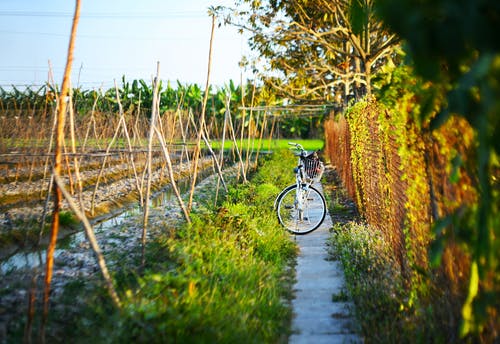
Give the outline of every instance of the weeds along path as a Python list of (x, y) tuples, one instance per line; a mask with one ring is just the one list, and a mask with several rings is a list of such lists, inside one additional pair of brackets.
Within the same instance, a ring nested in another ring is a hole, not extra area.
[[(112, 220), (107, 227), (96, 226), (95, 230), (97, 239), (106, 259), (109, 268), (115, 271), (128, 264), (134, 266), (141, 255), (142, 213), (138, 209), (117, 221)], [(53, 307), (62, 309), (68, 305), (58, 304), (57, 299), (61, 296), (68, 284), (72, 284), (77, 280), (92, 281), (100, 278), (99, 269), (93, 252), (87, 240), (80, 240), (78, 244), (67, 246), (59, 251), (55, 260), (54, 275), (52, 283), (51, 300)], [(37, 279), (37, 289), (41, 291), (43, 272), (34, 267), (29, 269), (19, 269), (2, 272), (3, 276), (0, 282), (0, 288), (2, 292), (0, 300), (0, 340), (2, 335), (14, 329), (20, 323), (18, 319), (24, 319), (27, 308), (27, 297), (33, 278)], [(150, 207), (148, 241), (168, 230), (173, 230), (184, 220), (176, 199), (172, 200)], [(217, 175), (213, 174), (199, 182), (196, 188), (197, 202), (216, 193), (217, 186)], [(224, 178), (230, 181), (237, 179), (239, 166), (234, 166), (224, 169)]]
[(362, 343), (361, 339), (356, 333), (356, 322), (352, 310), (353, 305), (347, 298), (344, 273), (340, 262), (330, 258), (328, 241), (331, 236), (331, 230), (334, 223), (353, 221), (356, 215), (355, 205), (346, 198), (339, 181), (332, 167), (328, 166), (325, 172), (323, 186), (320, 182), (315, 186), (323, 192), (328, 201), (329, 211), (322, 225), (315, 231), (306, 235), (294, 237), (300, 251), (297, 258), (296, 271), (296, 282), (294, 286), (295, 297), (292, 301), (293, 312), (292, 331), (289, 343), (293, 344), (312, 343)]
[[(270, 160), (283, 164), (283, 175), (288, 177), (295, 157), (291, 156), (291, 165), (280, 156), (268, 157), (251, 178), (256, 180), (238, 186), (235, 180), (239, 175), (238, 164), (234, 168), (226, 167), (224, 177), (230, 186), (227, 194), (218, 193), (218, 205), (214, 207), (218, 176), (211, 177), (198, 184), (191, 226), (176, 226), (182, 219), (179, 209), (169, 208), (168, 203), (152, 207), (145, 269), (140, 268), (141, 248), (140, 242), (142, 214), (133, 214), (107, 231), (96, 230), (97, 239), (118, 287), (124, 307), (120, 310), (112, 308), (108, 297), (100, 287), (102, 282), (92, 253), (85, 242), (65, 250), (55, 258), (53, 289), (51, 300), (50, 339), (77, 338), (81, 341), (106, 342), (181, 342), (232, 343), (236, 342), (283, 343), (288, 335), (291, 312), (288, 303), (292, 274), (288, 273), (297, 249), (288, 235), (279, 225), (271, 206), (281, 186), (273, 184), (278, 180), (288, 183), (274, 165), (267, 164)], [(5, 333), (11, 338), (22, 338), (29, 290), (34, 271), (8, 271), (0, 282), (0, 288), (3, 292), (0, 302), (0, 336)], [(39, 288), (37, 288), (36, 320), (40, 317)]]

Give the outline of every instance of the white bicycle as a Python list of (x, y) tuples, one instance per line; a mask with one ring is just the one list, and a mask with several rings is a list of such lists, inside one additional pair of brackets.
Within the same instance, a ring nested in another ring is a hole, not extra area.
[(324, 171), (324, 165), (319, 159), (316, 152), (308, 152), (304, 150), (303, 146), (297, 143), (289, 142), (289, 145), (294, 146), (296, 153), (299, 157), (297, 167), (293, 169), (296, 176), (296, 183), (285, 188), (276, 198), (274, 205), (280, 224), (291, 233), (301, 235), (309, 233), (318, 228), (322, 223), (326, 215), (326, 203), (324, 198), (320, 191), (313, 186), (314, 183), (319, 181)]

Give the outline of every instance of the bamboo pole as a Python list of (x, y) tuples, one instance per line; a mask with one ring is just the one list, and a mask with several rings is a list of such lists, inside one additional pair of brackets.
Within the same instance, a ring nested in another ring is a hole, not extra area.
[(158, 100), (159, 84), (160, 80), (159, 79), (160, 64), (161, 63), (157, 62), (157, 71), (156, 76), (154, 80), (154, 85), (152, 105), (152, 110), (150, 127), (148, 139), (147, 161), (146, 164), (147, 176), (145, 197), (143, 209), (144, 209), (143, 220), (143, 228), (141, 240), (142, 246), (142, 256), (141, 263), (143, 267), (145, 263), (145, 250), (147, 230), (148, 223), (149, 209), (149, 203), (150, 193), (152, 174), (152, 146), (156, 121), (158, 114)]
[(210, 40), (209, 48), (209, 52), (207, 74), (207, 78), (206, 83), (205, 92), (202, 105), (202, 110), (200, 118), (200, 128), (198, 132), (196, 143), (195, 153), (194, 158), (194, 174), (193, 172), (191, 187), (189, 195), (188, 208), (188, 212), (190, 212), (192, 207), (194, 192), (195, 189), (198, 171), (198, 163), (200, 155), (201, 145), (201, 141), (203, 134), (203, 130), (205, 119), (205, 114), (208, 97), (210, 81), (211, 68), (212, 58), (213, 40), (215, 28), (215, 13), (212, 13), (212, 20)]
[[(35, 315), (36, 297), (37, 293), (36, 292), (39, 273), (38, 267), (35, 267), (32, 278), (31, 282), (31, 286), (28, 297), (28, 301), (27, 320), (25, 327), (24, 334), (24, 343), (31, 343), (31, 337), (33, 324), (33, 320)], [(42, 218), (40, 222), (40, 230), (37, 241), (35, 245), (35, 248), (39, 247), (43, 236), (44, 227), (45, 227), (47, 213), (48, 213), (51, 191), (53, 187), (53, 176), (51, 176), (47, 190), (46, 200), (45, 200), (43, 213), (42, 214)], [(39, 266), (42, 266), (42, 259), (40, 251), (38, 255), (39, 261)]]
[(108, 291), (113, 302), (117, 308), (121, 308), (121, 302), (114, 288), (112, 279), (109, 273), (104, 257), (96, 239), (94, 232), (90, 223), (84, 213), (78, 207), (74, 202), (71, 196), (68, 191), (64, 187), (63, 182), (57, 174), (54, 174), (54, 182), (58, 187), (60, 189), (68, 204), (75, 214), (83, 223), (87, 238), (92, 248), (104, 279), (105, 280)]
[[(74, 185), (71, 168), (69, 161), (69, 157), (67, 151), (65, 140), (63, 140), (63, 150), (64, 160), (67, 172), (69, 184), (70, 192), (73, 196), (74, 192)], [(69, 89), (69, 91), (68, 102), (70, 102), (71, 96), (71, 89)]]
[[(269, 139), (268, 150), (271, 150), (271, 141), (274, 134), (274, 131), (276, 126), (276, 122), (278, 122), (277, 124), (278, 126), (278, 135), (277, 137), (279, 140), (279, 120), (276, 115), (273, 115), (273, 118), (270, 131), (269, 134)], [(264, 119), (264, 125), (267, 125), (267, 123)], [(268, 115), (267, 114), (267, 112), (265, 112), (264, 116)]]
[(208, 149), (210, 154), (211, 155), (215, 165), (216, 170), (219, 176), (219, 180), (221, 181), (226, 192), (228, 191), (227, 186), (224, 180), (223, 174), (222, 171), (222, 162), (219, 162), (215, 153), (212, 148), (212, 146), (209, 140), (207, 131), (203, 133), (203, 138), (204, 142)]
[(187, 223), (191, 223), (190, 217), (179, 190), (176, 184), (175, 176), (173, 171), (173, 167), (168, 149), (163, 137), (157, 127), (154, 127), (155, 131), (157, 135), (166, 159), (170, 181), (175, 194), (177, 198), (182, 211)]
[(127, 141), (128, 149), (129, 154), (128, 157), (133, 169), (136, 186), (137, 190), (139, 194), (139, 199), (142, 200), (142, 189), (139, 183), (139, 180), (135, 164), (134, 158), (131, 141), (129, 135), (127, 126), (122, 105), (120, 100), (118, 88), (115, 79), (115, 89), (116, 97), (119, 108), (120, 117), (119, 126), (121, 122), (122, 126)]
[[(141, 136), (139, 132), (138, 126), (140, 115), (141, 102), (141, 98), (142, 90), (139, 90), (138, 105), (135, 120), (133, 128), (133, 141), (135, 145), (136, 145), (140, 144), (140, 140)], [(141, 206), (142, 204), (142, 199), (141, 201)]]
[(243, 151), (243, 146), (244, 130), (246, 118), (245, 99), (245, 91), (243, 83), (241, 74), (240, 74), (241, 100), (242, 109), (241, 112), (242, 114), (241, 119), (241, 123), (240, 142), (240, 150)]
[[(224, 180), (221, 165), (220, 165), (216, 155), (212, 148), (212, 146), (207, 136), (206, 130), (200, 130), (201, 132), (201, 136), (209, 152), (213, 159), (219, 178), (222, 183), (225, 190), (226, 192), (227, 190), (227, 186)], [(195, 126), (194, 120), (192, 116), (190, 116), (192, 123), (193, 121), (193, 126)]]
[[(56, 107), (55, 111), (54, 109), (54, 114), (50, 137), (49, 141), (49, 145), (48, 154), (45, 163), (44, 172), (43, 176), (45, 180), (48, 171), (49, 159), (50, 161), (49, 156), (52, 151), (53, 143), (56, 130), (57, 126), (57, 114), (58, 108)], [(52, 82), (53, 85), (54, 83), (52, 71), (52, 66), (50, 60), (48, 62), (49, 66), (49, 70), (48, 75), (49, 79), (48, 82)], [(59, 96), (56, 91), (55, 94), (55, 99), (57, 104), (59, 104)]]
[[(180, 164), (184, 163), (183, 162), (183, 158), (184, 154), (186, 155), (186, 159), (189, 170), (191, 168), (190, 163), (189, 152), (187, 148), (186, 131), (185, 133), (184, 127), (182, 121), (182, 112), (179, 108), (176, 110), (178, 113), (180, 130), (181, 132), (182, 142), (183, 144), (181, 152)], [(187, 132), (187, 127), (186, 130)]]
[(92, 126), (97, 141), (96, 127), (95, 116), (95, 110), (99, 97), (98, 93), (96, 97), (94, 100), (93, 105), (91, 109), (91, 115), (87, 130), (84, 139), (82, 149), (82, 151), (84, 151), (86, 146), (89, 134)]
[[(249, 119), (248, 133), (247, 142), (246, 156), (245, 161), (245, 170), (248, 171), (249, 169), (249, 164), (251, 152), (250, 154), (250, 145), (252, 133), (251, 132), (253, 117), (253, 109), (256, 86), (255, 82), (254, 82), (252, 90), (251, 102), (251, 106), (250, 110)], [(252, 146), (252, 154), (253, 152), (253, 144)]]
[(118, 125), (113, 136), (106, 149), (101, 167), (101, 168), (97, 177), (91, 201), (91, 210), (90, 208), (91, 215), (94, 215), (95, 205), (95, 200), (100, 181), (101, 177), (102, 177), (110, 150), (116, 139), (119, 133), (121, 127), (119, 126)]
[[(258, 165), (258, 160), (261, 148), (263, 136), (267, 123), (266, 117), (267, 115), (267, 111), (264, 112), (264, 113), (261, 130), (259, 138), (258, 149), (256, 155), (254, 164), (256, 169)], [(275, 121), (275, 117), (273, 117), (273, 122), (271, 130), (271, 133), (273, 129)]]
[[(69, 81), (73, 59), (73, 54), (76, 36), (77, 27), (80, 13), (80, 0), (76, 0), (75, 10), (68, 49), (67, 60), (61, 90), (61, 95), (58, 100), (58, 108), (56, 140), (53, 175), (54, 179), (59, 178), (61, 173), (62, 153), (62, 148), (64, 140), (64, 132), (65, 116), (67, 108), (67, 98), (69, 95)], [(46, 257), (46, 271), (44, 287), (44, 303), (40, 342), (45, 343), (45, 330), (48, 319), (50, 291), (53, 269), (54, 259), (54, 255), (59, 228), (59, 213), (61, 206), (62, 196), (62, 192), (59, 184), (54, 183), (54, 202), (53, 217), (51, 229), (51, 234)]]
[[(228, 113), (227, 108), (224, 114), (224, 119), (222, 136), (222, 140), (220, 153), (220, 157), (221, 165), (223, 165), (224, 159), (224, 155), (225, 139), (227, 127), (227, 117)], [(214, 203), (215, 206), (217, 203), (218, 198), (220, 183), (220, 177), (217, 181), (216, 189), (216, 193)]]
[[(90, 213), (94, 216), (95, 208), (95, 200), (100, 181), (102, 177), (110, 150), (117, 138), (121, 129), (124, 131), (129, 147), (129, 154), (132, 155), (131, 150), (130, 141), (125, 121), (123, 112), (121, 108), (121, 103), (119, 102), (119, 98), (117, 98), (119, 103), (120, 113), (120, 117), (116, 128), (113, 136), (106, 149), (104, 156), (103, 162), (96, 181), (91, 201)], [(143, 186), (139, 185), (137, 174), (135, 169), (135, 165), (133, 164), (135, 176), (136, 176), (136, 186), (140, 195), (141, 200), (142, 198), (142, 187)], [(116, 80), (115, 82), (115, 88), (116, 86)], [(117, 94), (118, 92), (117, 88), (116, 90)], [(121, 127), (123, 123), (123, 128)]]
[(182, 111), (183, 113), (182, 105), (184, 98), (184, 93), (181, 93), (181, 96), (179, 100), (178, 98), (175, 114), (175, 116), (178, 116), (180, 131), (182, 142), (182, 146), (179, 165), (182, 165), (184, 160), (183, 159), (184, 155), (186, 155), (186, 159), (187, 163), (189, 169), (191, 169), (189, 154), (189, 152), (187, 148), (187, 141), (186, 139), (188, 131), (189, 123), (189, 119), (187, 119), (187, 123), (185, 128), (182, 121)]
[[(74, 156), (73, 157), (74, 168), (75, 174), (75, 178), (78, 194), (81, 209), (84, 210), (83, 197), (83, 187), (79, 169), (79, 160), (76, 153), (76, 145), (75, 128), (74, 113), (74, 109), (72, 105), (72, 100), (71, 102), (72, 97), (70, 95), (70, 105), (69, 109), (70, 123), (71, 147), (71, 150)], [(70, 93), (71, 95), (71, 88)]]
[[(229, 119), (229, 128), (233, 142), (239, 162), (243, 178), (243, 182), (247, 183), (247, 180), (245, 170), (245, 165), (243, 162), (242, 158), (238, 144), (236, 140), (236, 134), (234, 128), (232, 119), (230, 113), (228, 117)], [(226, 102), (226, 109), (229, 113), (230, 110), (229, 103), (229, 97)]]

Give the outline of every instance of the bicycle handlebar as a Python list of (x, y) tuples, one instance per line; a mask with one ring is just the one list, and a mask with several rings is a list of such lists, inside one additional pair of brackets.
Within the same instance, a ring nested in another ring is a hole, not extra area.
[(295, 146), (295, 148), (302, 150), (300, 151), (305, 151), (302, 145), (297, 143), (292, 142), (288, 142), (288, 145)]

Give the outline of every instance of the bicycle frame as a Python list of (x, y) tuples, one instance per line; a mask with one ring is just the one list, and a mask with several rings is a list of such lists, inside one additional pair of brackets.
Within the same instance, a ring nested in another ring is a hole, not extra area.
[[(297, 204), (296, 205), (299, 210), (302, 216), (304, 208), (304, 200), (310, 187), (315, 181), (315, 179), (320, 179), (321, 175), (317, 178), (307, 178), (304, 165), (301, 161), (307, 156), (307, 152), (304, 149), (302, 145), (298, 144), (299, 143), (288, 142), (289, 145), (293, 146), (300, 151), (298, 158), (297, 167), (294, 168), (294, 172), (296, 177), (296, 184), (297, 188), (296, 197)], [(283, 193), (287, 189), (285, 188), (275, 199), (273, 208), (276, 209), (277, 207), (277, 203)], [(321, 166), (322, 170), (324, 169), (324, 166)]]
[(324, 165), (315, 154), (306, 152), (300, 144), (293, 143), (289, 142), (295, 149), (299, 151), (297, 167), (294, 168), (295, 178), (295, 184), (290, 185), (282, 190), (275, 200), (274, 205), (279, 221), (287, 230), (293, 234), (300, 235), (310, 233), (319, 227), (325, 218), (326, 212), (326, 203), (324, 198), (320, 191), (313, 186), (313, 183), (320, 180), (324, 170)]

